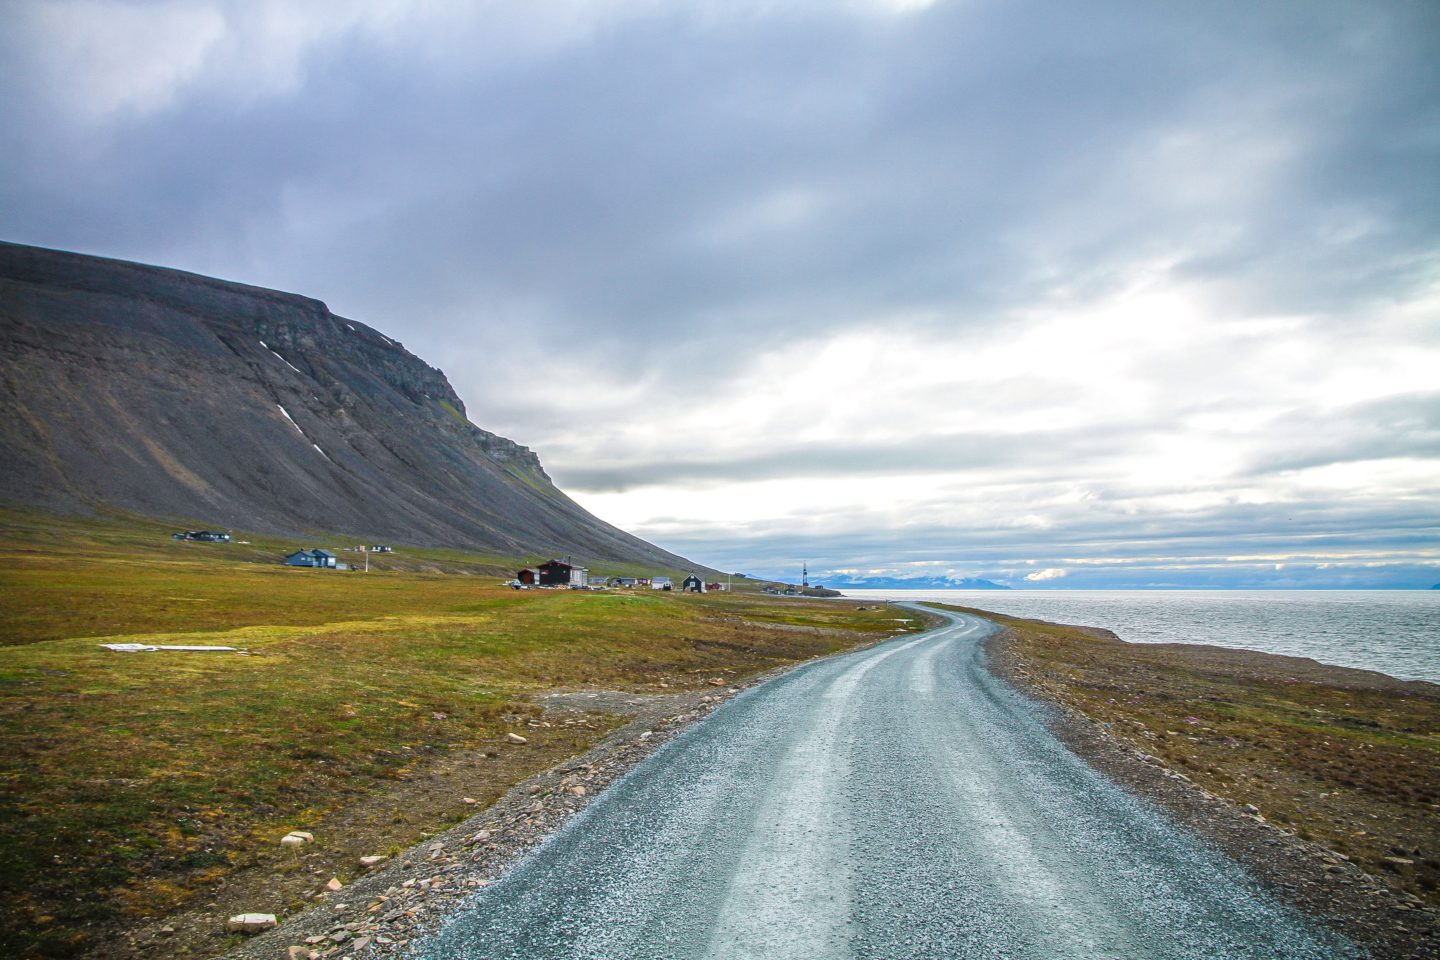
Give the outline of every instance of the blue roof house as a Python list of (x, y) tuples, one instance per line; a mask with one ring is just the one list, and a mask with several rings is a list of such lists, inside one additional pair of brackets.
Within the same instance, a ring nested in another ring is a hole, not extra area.
[(321, 549), (312, 550), (299, 550), (287, 556), (283, 562), (287, 565), (301, 567), (336, 568), (336, 558), (334, 554)]

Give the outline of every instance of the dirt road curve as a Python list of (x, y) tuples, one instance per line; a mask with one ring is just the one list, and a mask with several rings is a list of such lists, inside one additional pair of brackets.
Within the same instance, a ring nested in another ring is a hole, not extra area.
[(994, 627), (978, 618), (955, 616), (944, 628), (807, 666), (744, 694), (657, 752), (416, 951), (425, 959), (510, 960), (657, 958), (895, 958), (1337, 958), (1357, 955), (1350, 945), (1308, 924), (1264, 895), (1232, 863), (1090, 770), (1047, 732), (1036, 710), (985, 671), (979, 641)]

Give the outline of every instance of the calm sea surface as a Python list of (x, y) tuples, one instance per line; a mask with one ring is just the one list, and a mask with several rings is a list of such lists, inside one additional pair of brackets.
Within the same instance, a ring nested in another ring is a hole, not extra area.
[(847, 597), (943, 601), (1026, 618), (1107, 628), (1126, 641), (1200, 643), (1312, 658), (1325, 663), (1379, 671), (1400, 678), (1440, 682), (1440, 590), (1390, 591), (1270, 591), (870, 590), (845, 590)]

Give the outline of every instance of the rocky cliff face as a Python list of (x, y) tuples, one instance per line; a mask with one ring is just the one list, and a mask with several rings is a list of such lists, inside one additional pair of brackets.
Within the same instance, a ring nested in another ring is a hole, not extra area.
[(0, 243), (0, 500), (66, 511), (111, 507), (211, 525), (278, 533), (328, 532), (415, 544), (448, 545), (512, 556), (550, 554), (681, 567), (692, 565), (593, 517), (555, 488), (531, 450), (468, 423), (463, 404), (443, 375), (376, 330), (337, 316), (318, 300), (142, 265)]

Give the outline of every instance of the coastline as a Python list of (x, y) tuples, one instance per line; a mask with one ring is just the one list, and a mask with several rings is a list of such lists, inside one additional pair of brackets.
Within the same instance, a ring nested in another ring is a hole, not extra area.
[[(1097, 676), (1125, 675), (1124, 685), (1150, 688), (1149, 699), (1177, 694), (1174, 672), (1192, 671), (1196, 680), (1224, 676), (1234, 685), (1267, 694), (1275, 684), (1303, 691), (1416, 699), (1427, 712), (1440, 702), (1440, 686), (1423, 681), (1400, 681), (1382, 674), (1278, 655), (1190, 644), (1130, 644), (1105, 630), (1008, 617), (973, 608), (959, 608), (999, 623), (1003, 629), (985, 642), (990, 670), (1048, 710), (1052, 732), (1074, 752), (1120, 786), (1155, 803), (1237, 861), (1281, 900), (1335, 928), (1381, 959), (1416, 960), (1440, 956), (1440, 899), (1428, 883), (1440, 840), (1440, 806), (1405, 823), (1370, 813), (1374, 785), (1347, 785), (1338, 769), (1322, 790), (1301, 742), (1286, 743), (1284, 731), (1277, 734), (1276, 755), (1224, 762), (1245, 752), (1239, 743), (1192, 754), (1197, 742), (1234, 740), (1233, 731), (1213, 728), (1201, 702), (1224, 694), (1197, 691), (1197, 698), (1164, 705), (1203, 714), (1157, 724), (1159, 716), (1113, 709), (1115, 697), (1096, 698), (1086, 685)], [(1138, 653), (1144, 662), (1173, 661), (1149, 677), (1126, 656)], [(1295, 793), (1296, 808), (1285, 809), (1276, 798), (1287, 791)], [(1246, 766), (1264, 768), (1259, 781), (1236, 771)], [(1296, 760), (1287, 771), (1282, 759), (1288, 747)], [(1369, 827), (1355, 837), (1357, 816)], [(1336, 848), (1348, 843), (1351, 854)]]
[(855, 600), (886, 599), (904, 602), (935, 602), (988, 610), (998, 615), (1061, 624), (1078, 624), (1110, 630), (1130, 642), (1199, 644), (1317, 660), (1328, 665), (1378, 671), (1398, 679), (1440, 683), (1440, 638), (1434, 627), (1440, 620), (1440, 593), (1427, 590), (1378, 589), (1310, 590), (1288, 589), (1078, 589), (1055, 587), (1001, 590), (854, 590), (849, 593)]

